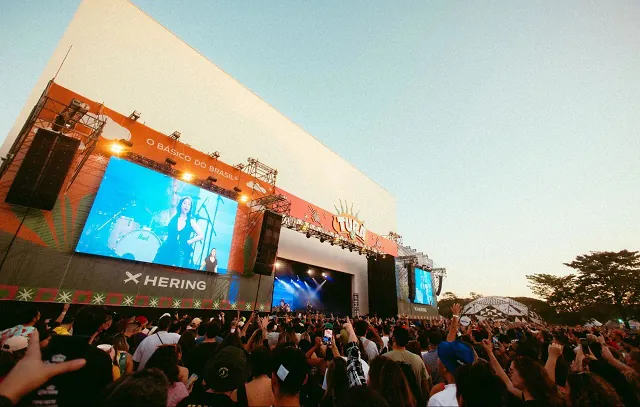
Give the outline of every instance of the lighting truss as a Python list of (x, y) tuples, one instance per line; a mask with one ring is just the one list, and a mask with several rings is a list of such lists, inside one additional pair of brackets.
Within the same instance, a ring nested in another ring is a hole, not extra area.
[[(125, 156), (129, 160), (144, 166), (166, 174), (172, 177), (182, 179), (183, 172), (176, 169), (165, 163), (161, 163), (140, 155), (129, 151)], [(208, 190), (217, 194), (237, 201), (238, 197), (238, 192), (227, 190), (218, 186), (214, 183), (206, 179), (198, 179), (194, 177), (188, 183), (195, 185), (203, 189)], [(188, 182), (186, 181), (182, 180), (183, 182)]]
[(55, 131), (68, 137), (80, 140), (85, 149), (77, 151), (74, 161), (74, 166), (68, 181), (66, 188), (68, 190), (93, 151), (107, 119), (101, 115), (97, 115), (87, 112), (88, 108), (83, 102), (73, 98), (69, 103), (56, 100), (47, 95), (53, 81), (50, 81), (33, 108), (6, 156), (3, 158), (3, 162), (0, 168), (0, 178), (8, 171), (12, 162), (16, 159), (22, 160), (32, 143), (35, 133), (39, 129), (45, 129)]
[(372, 256), (379, 256), (386, 255), (385, 253), (372, 247), (367, 246), (361, 243), (347, 239), (335, 233), (329, 232), (314, 224), (295, 218), (289, 216), (289, 217), (283, 219), (282, 227), (284, 227), (323, 241), (325, 243), (336, 245), (348, 250), (357, 252), (363, 255)]

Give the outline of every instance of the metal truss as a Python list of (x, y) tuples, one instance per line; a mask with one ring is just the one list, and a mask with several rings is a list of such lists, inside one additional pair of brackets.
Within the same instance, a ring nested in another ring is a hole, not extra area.
[(51, 98), (47, 95), (52, 83), (51, 80), (30, 113), (3, 162), (0, 168), (0, 178), (8, 171), (12, 162), (17, 159), (21, 161), (31, 145), (35, 132), (39, 129), (47, 129), (81, 141), (79, 152), (76, 158), (76, 162), (67, 185), (67, 191), (91, 154), (106, 122), (106, 118), (100, 114), (96, 115), (88, 112), (89, 106), (77, 99), (72, 99), (68, 104)]

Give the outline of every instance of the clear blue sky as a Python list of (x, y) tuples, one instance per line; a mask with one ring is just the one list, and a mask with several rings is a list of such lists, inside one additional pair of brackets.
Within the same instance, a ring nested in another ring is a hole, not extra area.
[[(449, 268), (444, 290), (467, 295), (471, 290), (488, 295), (530, 295), (524, 275), (535, 272), (568, 273), (562, 264), (589, 250), (640, 249), (640, 3), (636, 1), (587, 2), (583, 1), (401, 2), (339, 1), (310, 2), (292, 1), (267, 2), (134, 0), (139, 7), (395, 195), (398, 203), (398, 224), (405, 243), (429, 253), (438, 265)], [(0, 61), (0, 135), (6, 134), (74, 12), (79, 0), (36, 1), (0, 3)]]

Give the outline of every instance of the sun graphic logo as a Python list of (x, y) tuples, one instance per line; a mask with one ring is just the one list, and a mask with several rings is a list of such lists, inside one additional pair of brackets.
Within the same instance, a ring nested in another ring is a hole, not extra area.
[(358, 219), (358, 213), (354, 214), (353, 211), (353, 204), (349, 207), (345, 200), (344, 205), (340, 199), (340, 208), (336, 207), (336, 214), (333, 218), (333, 229), (339, 234), (346, 237), (351, 240), (359, 240), (363, 243), (365, 243), (366, 229), (363, 222)]

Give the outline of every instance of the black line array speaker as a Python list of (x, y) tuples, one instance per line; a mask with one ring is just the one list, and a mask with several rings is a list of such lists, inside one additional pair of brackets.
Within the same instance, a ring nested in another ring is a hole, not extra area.
[(415, 298), (415, 268), (413, 264), (407, 262), (406, 266), (408, 279), (408, 287), (409, 291), (408, 296), (410, 302), (414, 302)]
[(29, 148), (26, 153), (24, 159), (19, 168), (6, 197), (6, 203), (19, 205), (46, 210), (51, 210), (54, 206), (78, 148), (80, 141), (46, 129), (38, 129)]
[(368, 292), (369, 314), (376, 314), (382, 318), (391, 317), (395, 317), (398, 313), (397, 291), (395, 267), (395, 257), (387, 255), (384, 258), (380, 257), (376, 258), (371, 256), (368, 260)]
[(282, 219), (281, 215), (267, 210), (264, 215), (257, 250), (256, 262), (254, 268), (254, 273), (262, 275), (272, 275), (277, 255)]

